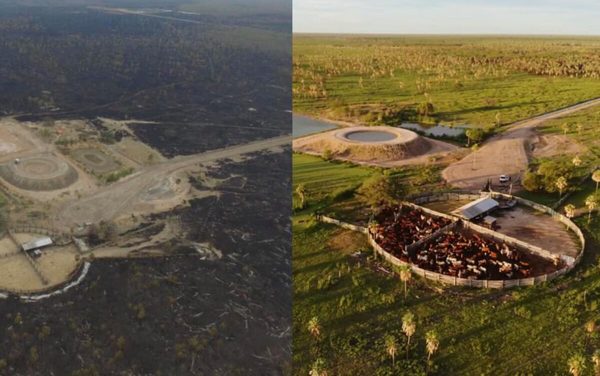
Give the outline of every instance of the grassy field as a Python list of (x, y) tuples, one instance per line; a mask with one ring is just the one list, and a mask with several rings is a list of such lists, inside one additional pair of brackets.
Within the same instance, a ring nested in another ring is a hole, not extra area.
[[(402, 121), (439, 122), (450, 124), (467, 124), (483, 127), (509, 123), (599, 96), (600, 90), (600, 59), (595, 52), (600, 46), (600, 39), (534, 38), (434, 37), (398, 37), (324, 36), (296, 35), (294, 39), (294, 111), (298, 113), (366, 123), (395, 125)], [(427, 102), (432, 106), (426, 112)]]
[[(345, 197), (332, 202), (330, 192), (356, 185), (377, 170), (326, 161), (302, 155), (294, 155), (294, 185), (306, 184), (310, 205), (293, 216), (294, 332), (294, 375), (306, 375), (316, 359), (323, 359), (330, 375), (422, 375), (426, 373), (444, 375), (568, 375), (567, 361), (574, 353), (583, 353), (589, 358), (585, 375), (593, 375), (593, 366), (589, 360), (594, 350), (600, 347), (600, 336), (597, 330), (589, 335), (584, 328), (589, 320), (600, 322), (600, 269), (598, 262), (600, 235), (600, 216), (595, 216), (589, 225), (584, 217), (577, 220), (590, 242), (582, 264), (570, 275), (541, 286), (500, 291), (489, 291), (447, 287), (416, 278), (410, 283), (408, 298), (404, 299), (403, 286), (397, 277), (382, 271), (379, 267), (388, 268), (373, 260), (364, 236), (315, 222), (310, 218), (313, 211), (354, 201), (352, 197)], [(406, 339), (402, 331), (402, 315), (408, 311), (414, 313), (417, 320), (417, 331), (406, 356)], [(432, 328), (440, 335), (440, 347), (428, 369), (424, 336)], [(398, 340), (398, 355), (394, 366), (385, 351), (385, 336), (391, 334)], [(317, 317), (321, 328), (321, 337), (310, 336), (307, 326), (312, 317)], [(359, 250), (364, 257), (355, 257)], [(578, 195), (571, 198), (578, 203)]]
[[(304, 184), (307, 194), (307, 207), (293, 214), (294, 332), (294, 375), (306, 375), (319, 358), (329, 375), (569, 375), (567, 360), (577, 353), (586, 355), (587, 367), (583, 375), (600, 374), (591, 362), (591, 356), (600, 346), (600, 331), (586, 331), (589, 321), (600, 324), (600, 215), (595, 214), (589, 224), (586, 215), (576, 219), (587, 238), (586, 253), (581, 264), (569, 275), (540, 286), (499, 291), (490, 291), (448, 287), (414, 278), (405, 299), (402, 283), (389, 267), (374, 258), (364, 236), (314, 221), (312, 217), (315, 211), (344, 216), (355, 221), (365, 221), (368, 213), (353, 194), (361, 182), (379, 172), (375, 169), (325, 161), (315, 157), (294, 155), (294, 187)], [(397, 125), (401, 121), (436, 122), (487, 127), (505, 124), (600, 96), (600, 58), (595, 52), (600, 46), (599, 38), (402, 37), (320, 36), (299, 35), (294, 37), (294, 112), (308, 115), (373, 124)], [(565, 136), (587, 148), (580, 155), (587, 169), (600, 161), (600, 109), (589, 109), (542, 125), (541, 132), (548, 134), (565, 134), (564, 122), (569, 124)], [(442, 182), (423, 186), (417, 182), (423, 166), (393, 172), (416, 192), (447, 188)], [(410, 311), (417, 317), (416, 333), (408, 349), (402, 329), (402, 316)], [(595, 190), (595, 185), (589, 180), (575, 190), (566, 202), (582, 207), (587, 196)], [(433, 329), (440, 335), (440, 348), (428, 364), (425, 346), (425, 333)], [(558, 200), (558, 193), (522, 192), (525, 198), (550, 206)], [(385, 338), (393, 335), (399, 345), (395, 365), (386, 352)], [(307, 324), (316, 317), (322, 331), (319, 337), (310, 334)]]

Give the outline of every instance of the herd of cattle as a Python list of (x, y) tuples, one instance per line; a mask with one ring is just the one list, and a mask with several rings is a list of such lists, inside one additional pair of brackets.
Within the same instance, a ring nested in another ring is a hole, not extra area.
[(415, 264), (421, 268), (446, 275), (462, 278), (487, 279), (512, 279), (530, 277), (532, 270), (532, 266), (527, 254), (509, 245), (488, 239), (473, 232), (458, 227), (441, 233), (430, 239), (425, 240), (424, 244), (411, 249), (410, 245), (429, 237), (439, 230), (451, 224), (452, 220), (442, 217), (435, 217), (427, 214), (421, 210), (405, 206), (384, 207), (375, 217), (375, 222), (369, 229), (374, 240), (385, 250), (403, 261)]

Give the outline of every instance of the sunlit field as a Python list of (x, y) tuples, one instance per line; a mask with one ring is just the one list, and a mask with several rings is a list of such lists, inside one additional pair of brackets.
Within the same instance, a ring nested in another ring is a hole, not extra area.
[(395, 125), (402, 121), (439, 122), (450, 124), (467, 124), (482, 127), (509, 123), (596, 97), (600, 91), (600, 38), (503, 38), (435, 36), (411, 37), (314, 36), (308, 35), (296, 35), (294, 41), (294, 112), (329, 118), (351, 120), (369, 124), (384, 124)]

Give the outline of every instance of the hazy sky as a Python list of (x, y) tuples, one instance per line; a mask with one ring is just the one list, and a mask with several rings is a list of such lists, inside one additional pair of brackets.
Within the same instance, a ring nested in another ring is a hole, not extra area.
[(417, 0), (294, 0), (293, 28), (295, 32), (360, 33), (393, 33), (404, 34), (408, 33), (459, 34), (481, 33), (504, 34), (557, 34), (600, 35), (600, 0)]

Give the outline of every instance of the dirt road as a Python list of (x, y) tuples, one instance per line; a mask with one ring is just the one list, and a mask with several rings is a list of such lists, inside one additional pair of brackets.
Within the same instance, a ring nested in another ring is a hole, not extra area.
[(535, 127), (548, 120), (561, 117), (593, 106), (600, 105), (600, 97), (585, 102), (514, 123), (504, 132), (491, 138), (475, 153), (471, 153), (457, 162), (451, 164), (441, 173), (445, 180), (451, 185), (458, 188), (472, 190), (481, 189), (490, 177), (496, 183), (499, 176), (503, 174), (511, 176), (513, 181), (517, 181), (526, 170), (529, 163), (531, 144), (536, 137)]
[(102, 220), (112, 219), (120, 215), (128, 213), (128, 208), (135, 202), (148, 190), (160, 184), (178, 170), (186, 169), (198, 164), (210, 162), (228, 158), (234, 158), (242, 155), (291, 144), (291, 136), (281, 136), (237, 146), (209, 151), (205, 153), (188, 156), (178, 157), (146, 167), (140, 171), (114, 184), (101, 188), (90, 195), (66, 202), (58, 210), (55, 225), (67, 228), (88, 222), (96, 223)]

